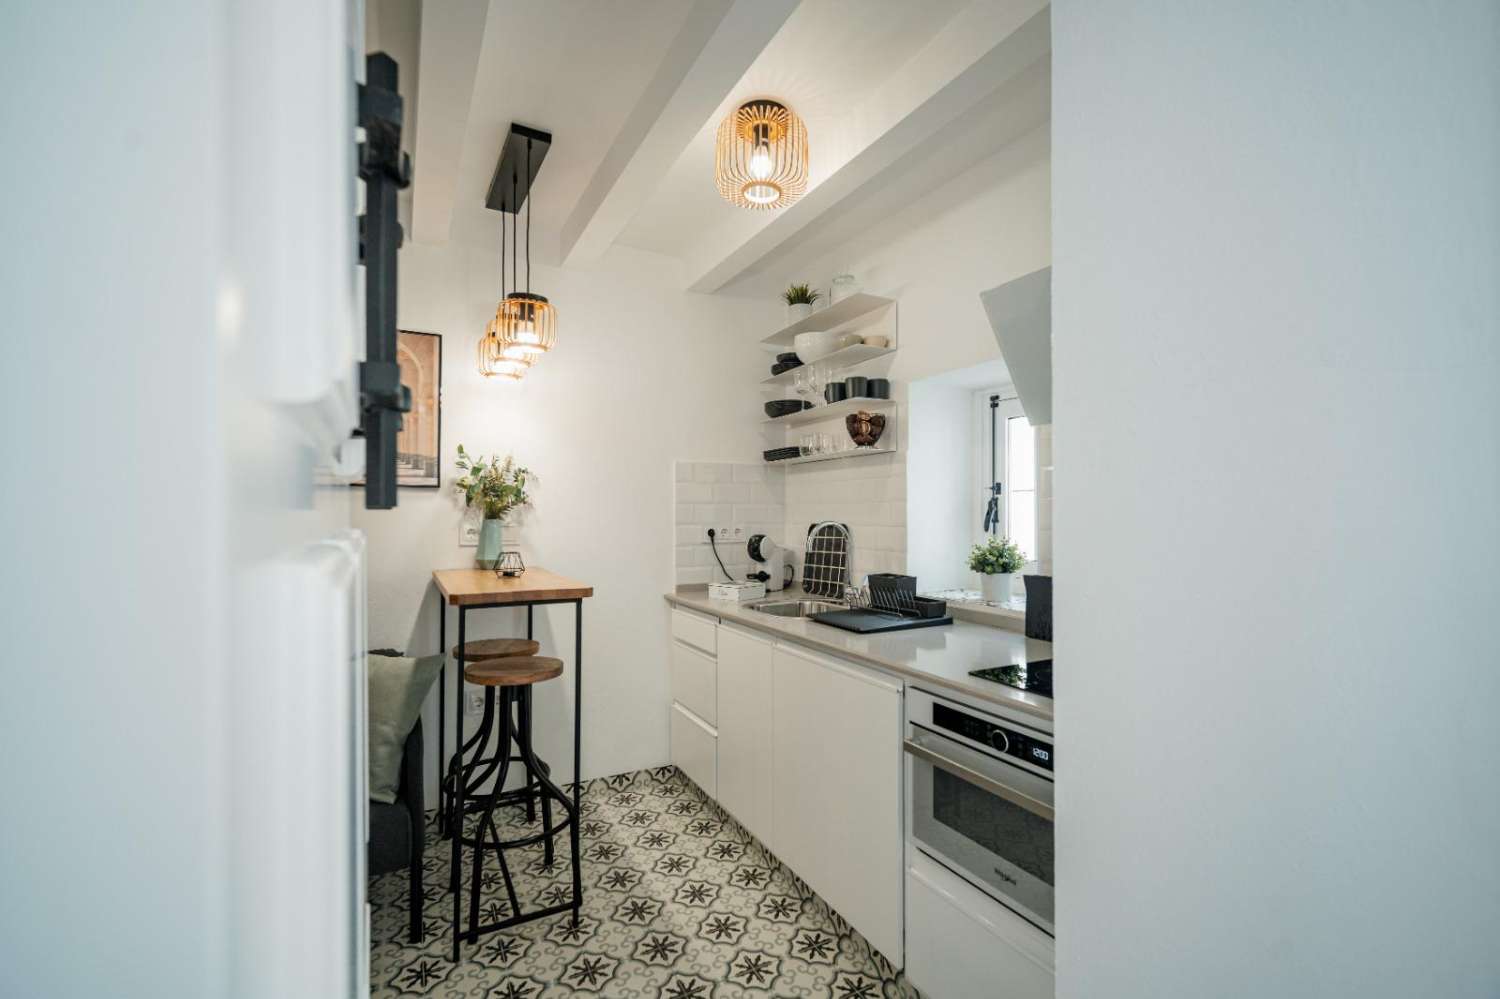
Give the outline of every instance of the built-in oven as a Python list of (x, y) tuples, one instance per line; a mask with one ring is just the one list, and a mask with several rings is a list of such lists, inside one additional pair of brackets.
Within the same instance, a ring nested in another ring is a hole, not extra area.
[(1053, 748), (1051, 735), (1017, 721), (908, 687), (906, 753), (910, 762), (907, 807), (908, 838), (912, 844), (1050, 935), (1054, 932), (1054, 875)]

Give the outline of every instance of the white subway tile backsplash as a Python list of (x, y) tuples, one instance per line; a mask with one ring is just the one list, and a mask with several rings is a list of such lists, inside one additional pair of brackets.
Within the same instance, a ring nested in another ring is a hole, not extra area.
[(694, 480), (697, 482), (710, 484), (730, 481), (732, 474), (732, 466), (728, 463), (706, 462), (697, 462), (695, 466)]
[(732, 466), (732, 477), (734, 482), (751, 483), (764, 483), (767, 478), (767, 470), (763, 464), (755, 464), (743, 463)]
[(744, 547), (749, 534), (761, 533), (779, 537), (785, 529), (784, 478), (779, 469), (767, 469), (763, 463), (713, 462), (683, 462), (674, 463), (676, 498), (674, 506), (674, 576), (676, 585), (694, 585), (723, 580), (724, 574), (707, 542), (707, 527), (744, 527), (746, 539), (718, 541), (718, 552), (733, 579), (743, 579), (752, 570)]
[(716, 487), (707, 483), (686, 482), (677, 484), (675, 498), (678, 503), (705, 503), (714, 500), (714, 491)]
[(717, 526), (724, 525), (731, 515), (732, 509), (729, 505), (707, 504), (699, 504), (694, 507), (694, 517), (698, 523), (710, 526)]
[(742, 483), (720, 483), (712, 486), (712, 500), (717, 503), (744, 503), (751, 500), (751, 491), (749, 485)]

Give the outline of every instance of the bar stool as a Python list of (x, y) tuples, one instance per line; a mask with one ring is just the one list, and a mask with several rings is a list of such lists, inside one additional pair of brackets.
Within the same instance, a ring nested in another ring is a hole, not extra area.
[[(462, 821), (469, 780), (457, 780), (461, 760), (456, 755), (452, 767), (457, 793), (453, 819), (458, 845), (474, 847), (467, 932), (460, 933), (461, 902), (457, 888), (460, 864), (454, 864), (451, 878), (454, 895), (454, 961), (458, 961), (459, 943), (465, 935), (472, 944), (481, 934), (571, 910), (576, 926), (582, 899), (577, 811), (571, 798), (551, 780), (549, 767), (536, 757), (532, 744), (532, 685), (559, 677), (564, 669), (560, 659), (539, 656), (511, 657), (474, 662), (465, 668), (464, 681), (486, 687), (486, 714), (498, 691), (499, 744), (494, 758), (498, 769), (492, 788), (481, 800), (477, 813), (481, 816), (472, 836), (463, 835)], [(553, 862), (553, 837), (565, 828), (569, 831), (572, 856), (573, 900), (523, 914), (504, 851), (543, 842), (547, 865)], [(481, 927), (478, 922), (481, 878), (485, 852), (494, 850), (500, 868), (512, 916)], [(530, 798), (534, 790), (542, 799), (543, 831), (502, 841), (494, 817), (495, 808)], [(526, 786), (513, 791), (503, 790), (511, 762), (520, 762), (526, 769)], [(566, 817), (554, 827), (550, 805), (553, 799), (562, 805)], [(513, 740), (519, 753), (514, 757), (509, 750)], [(512, 725), (512, 705), (516, 712), (516, 723)]]
[[(467, 792), (475, 793), (499, 763), (495, 757), (485, 757), (494, 723), (493, 698), (487, 695), (483, 715), (473, 735), (463, 745), (459, 755), (473, 757), (463, 768)], [(529, 639), (499, 638), (467, 642), (451, 649), (453, 658), (461, 664), (503, 658), (535, 656), (540, 650), (540, 643)], [(449, 773), (439, 783), (439, 832), (445, 839), (453, 827), (450, 823), (453, 794), (453, 772), (450, 765)], [(528, 821), (535, 821), (535, 796), (527, 798)], [(486, 769), (476, 777), (471, 777), (480, 766)]]

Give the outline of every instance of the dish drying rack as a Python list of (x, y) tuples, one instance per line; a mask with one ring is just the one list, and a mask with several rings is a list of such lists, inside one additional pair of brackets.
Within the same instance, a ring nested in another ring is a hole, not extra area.
[(809, 595), (833, 599), (842, 598), (851, 581), (850, 568), (852, 561), (852, 539), (847, 525), (831, 521), (813, 524), (809, 529), (803, 567), (803, 591)]
[(916, 596), (916, 577), (892, 573), (875, 573), (866, 576), (867, 586), (846, 586), (845, 598), (850, 607), (898, 617), (926, 619), (943, 617), (946, 613), (946, 601)]

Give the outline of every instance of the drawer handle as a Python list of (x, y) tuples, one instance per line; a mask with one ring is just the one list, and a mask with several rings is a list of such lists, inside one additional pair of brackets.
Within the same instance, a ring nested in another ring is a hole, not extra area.
[(905, 752), (931, 765), (1016, 805), (1048, 821), (1053, 821), (1055, 813), (1052, 806), (995, 780), (980, 772), (949, 759), (909, 739), (904, 741)]

